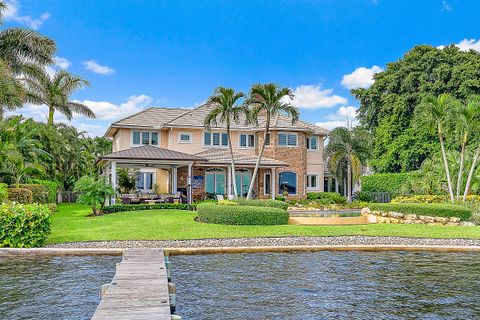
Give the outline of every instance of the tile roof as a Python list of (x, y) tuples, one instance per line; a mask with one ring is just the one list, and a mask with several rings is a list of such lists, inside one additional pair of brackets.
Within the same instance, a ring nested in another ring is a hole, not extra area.
[(167, 122), (191, 110), (192, 109), (178, 108), (149, 108), (115, 122), (111, 125), (126, 126), (135, 126), (156, 127), (160, 128)]
[(203, 158), (198, 156), (176, 151), (161, 148), (149, 145), (145, 145), (120, 151), (113, 152), (113, 153), (100, 157), (101, 160), (129, 159), (138, 160), (175, 160), (196, 161), (200, 161), (204, 160)]
[[(208, 160), (207, 164), (230, 164), (230, 153), (228, 149), (223, 149), (214, 148), (198, 153), (195, 155)], [(236, 165), (255, 165), (257, 160), (257, 157), (258, 156), (235, 151), (233, 152)], [(288, 166), (288, 164), (282, 161), (266, 157), (262, 157), (260, 165), (263, 166)]]

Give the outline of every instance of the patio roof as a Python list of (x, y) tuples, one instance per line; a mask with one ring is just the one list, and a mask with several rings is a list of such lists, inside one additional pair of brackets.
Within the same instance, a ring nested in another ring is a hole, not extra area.
[(120, 151), (113, 152), (113, 153), (100, 157), (100, 160), (159, 160), (182, 161), (206, 161), (202, 157), (181, 152), (157, 147), (149, 145), (145, 145)]
[[(230, 164), (231, 160), (230, 157), (230, 153), (228, 149), (217, 149), (213, 148), (196, 154), (198, 156), (204, 159), (208, 160), (204, 165), (215, 164)], [(236, 165), (255, 165), (257, 160), (257, 156), (255, 155), (238, 152), (234, 151), (233, 153)], [(285, 162), (263, 156), (260, 165), (263, 166), (287, 166), (289, 165)]]

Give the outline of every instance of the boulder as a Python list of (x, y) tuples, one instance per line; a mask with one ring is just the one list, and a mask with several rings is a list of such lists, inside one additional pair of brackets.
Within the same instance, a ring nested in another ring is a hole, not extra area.
[(400, 220), (395, 218), (390, 218), (390, 222), (393, 224), (397, 224), (400, 223)]
[(378, 218), (377, 216), (377, 223), (390, 223), (390, 218), (386, 218), (386, 217), (379, 216)]
[(474, 223), (470, 221), (463, 221), (458, 224), (461, 226), (475, 226), (475, 223)]
[(455, 222), (456, 223), (460, 222), (460, 218), (454, 217), (450, 217), (449, 220), (451, 222)]
[(443, 226), (443, 223), (437, 222), (429, 222), (431, 223), (426, 223), (427, 225), (434, 226)]
[(404, 214), (396, 212), (389, 212), (389, 217), (397, 219), (401, 219), (404, 218)]
[(435, 222), (435, 218), (431, 216), (418, 216), (418, 219), (425, 221), (427, 223), (431, 223)]
[(402, 223), (405, 224), (413, 224), (414, 222), (414, 220), (406, 219), (402, 220)]
[(373, 212), (369, 209), (371, 208), (365, 207), (363, 209), (362, 207), (361, 214), (363, 215), (367, 215), (372, 213)]
[(448, 222), (449, 220), (449, 218), (443, 217), (435, 217), (435, 222), (438, 222), (444, 224)]
[(448, 222), (444, 225), (449, 226), (457, 226), (460, 224), (457, 222)]
[(404, 219), (409, 220), (415, 220), (417, 219), (417, 215), (415, 214), (406, 214), (404, 217)]
[(413, 223), (416, 224), (424, 224), (427, 223), (423, 220), (413, 220)]

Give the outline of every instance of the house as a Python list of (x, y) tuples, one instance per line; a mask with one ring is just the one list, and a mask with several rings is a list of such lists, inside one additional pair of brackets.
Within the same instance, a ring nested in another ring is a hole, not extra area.
[[(187, 193), (189, 202), (214, 194), (233, 194), (232, 177), (228, 139), (225, 126), (220, 125), (208, 131), (204, 128), (204, 119), (213, 107), (208, 103), (192, 109), (166, 108), (150, 108), (120, 120), (111, 124), (105, 134), (113, 143), (112, 153), (101, 157), (99, 161), (113, 186), (117, 186), (116, 167), (139, 168), (138, 190), (144, 193), (166, 193), (175, 194), (178, 190)], [(324, 191), (325, 172), (323, 155), (324, 141), (328, 131), (318, 126), (302, 121), (292, 124), (291, 119), (285, 115), (280, 115), (271, 120), (266, 146), (254, 188), (254, 196), (260, 198), (270, 198), (287, 193), (289, 197), (305, 197), (307, 192)], [(236, 187), (238, 195), (246, 195), (259, 150), (264, 138), (265, 119), (261, 118), (258, 126), (246, 126), (242, 120), (237, 124), (233, 124), (231, 130), (236, 170)]]

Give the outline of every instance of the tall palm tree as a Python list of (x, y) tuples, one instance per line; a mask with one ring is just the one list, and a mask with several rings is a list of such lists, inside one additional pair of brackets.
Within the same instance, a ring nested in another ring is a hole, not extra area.
[(427, 96), (423, 102), (423, 108), (421, 108), (422, 115), (432, 131), (436, 131), (437, 133), (441, 148), (442, 157), (444, 164), (447, 181), (449, 195), (452, 203), (454, 202), (454, 195), (452, 186), (452, 182), (445, 148), (444, 135), (445, 134), (444, 129), (449, 122), (451, 116), (452, 108), (454, 101), (450, 95), (445, 93), (438, 96), (439, 97)]
[(53, 125), (53, 121), (55, 110), (66, 116), (70, 121), (74, 113), (80, 114), (90, 118), (95, 118), (95, 114), (90, 108), (83, 104), (69, 100), (70, 95), (76, 90), (84, 86), (88, 86), (89, 82), (82, 78), (71, 74), (64, 70), (61, 70), (51, 77), (44, 71), (34, 77), (27, 79), (27, 101), (37, 104), (44, 104), (49, 107), (48, 120), (48, 125)]
[(330, 132), (328, 144), (325, 148), (325, 156), (328, 162), (329, 168), (340, 177), (338, 170), (342, 170), (346, 167), (347, 191), (346, 189), (348, 203), (352, 201), (352, 177), (354, 182), (360, 178), (362, 165), (364, 165), (370, 154), (371, 141), (368, 132), (364, 130), (356, 128), (350, 130), (344, 127), (339, 127), (334, 129)]
[[(21, 78), (26, 75), (35, 75), (42, 71), (44, 66), (53, 63), (53, 56), (56, 50), (54, 41), (42, 35), (35, 31), (21, 28), (8, 28), (0, 31), (0, 120), (3, 115), (5, 110), (12, 110), (22, 106), (25, 96), (21, 82)], [(2, 15), (6, 8), (6, 2), (0, 0), (0, 24), (3, 24)]]
[(247, 199), (250, 199), (253, 191), (253, 187), (256, 179), (259, 167), (264, 151), (266, 143), (266, 138), (269, 132), (271, 119), (281, 114), (287, 114), (292, 120), (293, 125), (299, 118), (299, 112), (297, 108), (290, 103), (294, 96), (290, 88), (284, 88), (272, 83), (268, 83), (266, 84), (256, 84), (252, 86), (246, 104), (251, 107), (249, 121), (258, 124), (261, 116), (265, 118), (264, 138), (261, 149), (259, 151), (255, 167), (247, 195)]
[(245, 96), (242, 92), (237, 92), (232, 88), (218, 87), (207, 101), (215, 106), (207, 115), (204, 121), (204, 125), (207, 130), (210, 130), (213, 125), (213, 127), (217, 126), (219, 122), (225, 124), (228, 136), (231, 165), (231, 173), (235, 198), (238, 196), (236, 183), (235, 164), (233, 152), (233, 148), (231, 142), (231, 124), (233, 123), (238, 124), (240, 120), (241, 115), (247, 115), (248, 109), (243, 105), (235, 104)]

